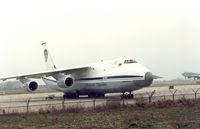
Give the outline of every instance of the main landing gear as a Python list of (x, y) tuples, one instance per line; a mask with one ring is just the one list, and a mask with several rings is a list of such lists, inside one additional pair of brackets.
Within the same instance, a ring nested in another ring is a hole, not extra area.
[(64, 93), (63, 97), (64, 99), (71, 98), (79, 98), (79, 94), (75, 93)]
[(91, 98), (104, 98), (105, 96), (105, 94), (101, 94), (92, 93), (88, 94), (88, 97)]
[(130, 90), (129, 94), (126, 94), (124, 91), (122, 94), (120, 97), (122, 98), (120, 99), (133, 99), (134, 97), (134, 96), (131, 92)]

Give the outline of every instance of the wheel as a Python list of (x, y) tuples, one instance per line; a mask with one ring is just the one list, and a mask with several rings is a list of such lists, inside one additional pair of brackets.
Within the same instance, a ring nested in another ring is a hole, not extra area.
[(96, 97), (99, 98), (104, 98), (105, 96), (105, 94), (97, 94)]
[(105, 94), (100, 94), (100, 97), (103, 98), (105, 97)]
[(133, 99), (134, 95), (132, 94), (128, 94), (127, 97), (129, 99)]
[(64, 94), (63, 97), (64, 99), (69, 98), (69, 95), (68, 94)]
[(88, 98), (92, 98), (90, 94), (88, 94)]
[(88, 97), (91, 98), (96, 98), (103, 97), (105, 95), (103, 94), (104, 95), (101, 94), (92, 93), (88, 94)]
[(131, 98), (134, 99), (134, 95), (132, 94), (131, 93)]
[(65, 93), (63, 96), (63, 99), (67, 98), (66, 97)]
[(127, 99), (127, 95), (126, 94), (122, 94), (121, 97), (121, 99)]
[(63, 97), (64, 99), (69, 98), (79, 98), (79, 94), (73, 93), (67, 93), (69, 94), (64, 94)]
[(89, 99), (90, 98), (94, 98), (95, 96), (95, 95), (91, 93), (92, 94), (88, 94)]
[(131, 99), (131, 94), (128, 94), (127, 97), (129, 99)]

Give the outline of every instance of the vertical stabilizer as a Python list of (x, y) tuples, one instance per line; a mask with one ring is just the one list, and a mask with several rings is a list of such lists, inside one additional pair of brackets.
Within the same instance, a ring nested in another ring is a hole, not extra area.
[(44, 54), (45, 62), (47, 70), (57, 69), (56, 68), (56, 67), (51, 56), (47, 47), (46, 43), (42, 43)]

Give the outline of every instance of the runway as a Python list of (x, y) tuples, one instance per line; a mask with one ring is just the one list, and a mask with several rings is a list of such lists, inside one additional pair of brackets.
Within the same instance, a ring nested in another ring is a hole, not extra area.
[[(30, 112), (36, 112), (42, 109), (47, 109), (51, 107), (52, 106), (56, 106), (57, 108), (61, 108), (69, 106), (75, 106), (79, 105), (86, 108), (87, 109), (94, 108), (94, 100), (93, 98), (89, 98), (86, 96), (82, 96), (81, 95), (79, 99), (67, 99), (63, 100), (62, 95), (63, 97), (63, 92), (53, 92), (49, 93), (41, 93), (13, 94), (9, 95), (5, 94), (0, 96), (0, 114), (4, 113), (25, 112), (29, 111)], [(135, 98), (140, 97), (146, 97), (148, 98), (151, 92), (155, 90), (155, 94), (153, 96), (153, 101), (154, 101), (165, 98), (166, 99), (170, 99), (172, 98), (172, 94), (176, 91), (175, 95), (177, 96), (176, 99), (180, 98), (181, 97), (194, 98), (194, 92), (196, 92), (200, 87), (200, 85), (187, 85), (183, 86), (174, 86), (174, 89), (171, 89), (171, 93), (168, 86), (156, 87), (149, 87), (138, 90), (133, 92)], [(121, 93), (114, 93), (112, 94), (106, 94), (105, 98), (97, 99), (95, 99), (95, 106), (101, 105), (106, 103), (107, 101), (111, 101), (120, 100), (120, 97)], [(126, 104), (131, 104), (135, 103), (133, 99), (129, 100), (126, 100)], [(198, 93), (196, 97), (199, 97)], [(200, 89), (199, 92), (200, 94)]]

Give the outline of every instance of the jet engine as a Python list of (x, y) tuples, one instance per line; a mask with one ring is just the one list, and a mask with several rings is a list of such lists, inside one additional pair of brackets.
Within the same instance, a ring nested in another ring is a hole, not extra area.
[(67, 88), (73, 85), (74, 81), (74, 79), (70, 76), (72, 75), (67, 75), (61, 74), (63, 75), (59, 77), (57, 81), (57, 85), (61, 88)]
[(38, 83), (34, 81), (29, 80), (31, 79), (26, 78), (23, 78), (19, 80), (25, 85), (23, 87), (25, 91), (32, 92), (36, 90), (37, 90), (38, 86)]

